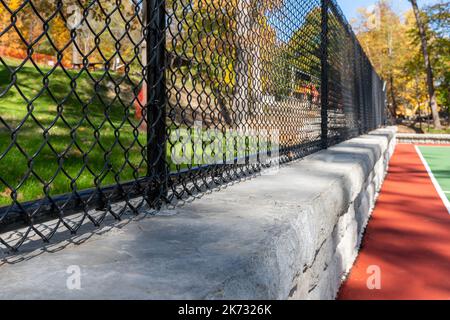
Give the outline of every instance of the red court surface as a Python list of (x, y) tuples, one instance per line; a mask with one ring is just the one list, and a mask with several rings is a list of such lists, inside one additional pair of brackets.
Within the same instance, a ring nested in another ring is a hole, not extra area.
[[(360, 254), (347, 280), (341, 289), (339, 300), (361, 300), (377, 299), (388, 300), (409, 299), (414, 300), (431, 299), (450, 300), (450, 216), (432, 182), (413, 145), (398, 145), (391, 161), (387, 178), (383, 186), (372, 218), (368, 226)], [(369, 289), (367, 283), (374, 284), (373, 271), (370, 266), (377, 266), (381, 272), (381, 289)]]

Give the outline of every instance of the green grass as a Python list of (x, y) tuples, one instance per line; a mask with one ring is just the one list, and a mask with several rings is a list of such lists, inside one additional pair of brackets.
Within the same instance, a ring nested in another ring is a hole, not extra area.
[[(97, 183), (106, 186), (118, 181), (123, 182), (145, 175), (146, 166), (141, 153), (146, 142), (146, 134), (132, 129), (137, 123), (134, 117), (134, 108), (130, 107), (133, 97), (132, 89), (135, 85), (118, 74), (106, 75), (103, 71), (91, 73), (92, 79), (86, 72), (70, 71), (66, 74), (59, 68), (46, 78), (45, 74), (51, 70), (46, 67), (41, 67), (42, 73), (30, 64), (23, 66), (13, 75), (4, 64), (0, 64), (0, 177), (13, 188), (17, 188), (17, 197), (21, 202), (43, 197), (46, 184), (49, 194), (54, 195), (69, 192), (73, 188), (80, 190), (92, 187)], [(11, 204), (11, 190), (0, 180), (0, 205)], [(17, 61), (3, 61), (13, 68), (17, 66)], [(8, 89), (9, 84), (13, 82), (15, 76), (18, 89), (14, 86)], [(118, 83), (119, 94), (114, 93), (114, 82)], [(58, 155), (63, 156), (59, 170)], [(42, 90), (46, 82), (50, 90)], [(15, 133), (11, 132), (19, 128)], [(15, 138), (16, 144), (12, 143)]]
[(424, 129), (425, 133), (436, 134), (450, 134), (450, 128), (444, 128), (440, 130), (438, 130), (433, 128), (427, 129), (429, 128), (426, 128)]
[[(147, 167), (144, 156), (146, 141), (146, 131), (134, 129), (139, 124), (134, 115), (133, 98), (133, 89), (138, 81), (127, 79), (119, 74), (106, 74), (102, 71), (88, 73), (75, 70), (69, 71), (67, 75), (62, 69), (57, 69), (49, 75), (51, 68), (40, 66), (40, 71), (34, 66), (28, 63), (12, 73), (5, 64), (12, 68), (17, 68), (19, 61), (2, 58), (0, 65), (0, 177), (4, 182), (0, 181), (0, 206), (12, 204), (11, 188), (16, 190), (16, 198), (22, 202), (41, 198), (47, 193), (52, 196), (86, 189), (99, 185), (104, 186), (130, 181), (146, 175)], [(174, 171), (201, 165), (207, 155), (222, 151), (210, 147), (216, 138), (212, 137), (204, 139), (196, 152), (189, 134), (194, 135), (194, 130), (188, 131), (185, 126), (176, 127), (173, 123), (169, 132), (182, 128), (179, 141), (168, 142), (166, 153), (170, 169)], [(191, 165), (183, 164), (176, 165), (172, 160), (172, 152), (182, 154), (181, 144), (191, 151)], [(227, 153), (228, 145), (223, 137), (223, 153)], [(250, 153), (249, 148), (249, 139), (245, 141), (246, 153)], [(120, 91), (115, 94), (114, 83), (121, 84), (116, 87)], [(232, 153), (237, 157), (237, 152), (232, 145)], [(18, 86), (8, 87), (13, 82)], [(190, 107), (186, 101), (184, 108)]]
[(420, 149), (421, 152), (428, 164), (436, 179), (450, 201), (450, 147), (429, 147), (421, 146)]
[[(450, 134), (450, 127), (443, 127), (443, 128), (439, 130), (433, 128), (435, 127), (432, 126), (428, 127), (428, 125), (424, 123), (423, 125), (422, 123), (422, 129), (423, 133), (428, 134)], [(418, 129), (420, 129), (420, 124), (416, 124), (415, 127)]]

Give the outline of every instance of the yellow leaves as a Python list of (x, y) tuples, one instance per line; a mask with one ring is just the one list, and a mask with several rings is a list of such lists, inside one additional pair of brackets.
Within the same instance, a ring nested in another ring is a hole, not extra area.
[[(8, 0), (10, 1), (5, 1), (5, 3), (9, 8), (10, 10), (14, 11), (18, 9), (23, 2), (23, 0)], [(1, 5), (0, 7), (2, 7)]]
[[(363, 9), (356, 27), (358, 31), (358, 38), (371, 61), (377, 71), (384, 79), (389, 80), (389, 90), (393, 90), (399, 112), (403, 114), (409, 114), (416, 111), (413, 109), (426, 98), (426, 92), (425, 81), (420, 80), (416, 82), (417, 73), (421, 72), (420, 68), (411, 63), (420, 52), (420, 47), (415, 44), (410, 31), (416, 22), (410, 12), (406, 13), (405, 19), (401, 19), (392, 9), (388, 3), (384, 2), (378, 3), (380, 15), (380, 23), (377, 28), (369, 29), (365, 27), (371, 16)], [(391, 103), (392, 103), (392, 93), (387, 93)]]
[(236, 8), (241, 8), (246, 6), (251, 7), (259, 7), (262, 12), (266, 10), (270, 11), (275, 10), (284, 4), (284, 0), (272, 0), (268, 1), (252, 0), (192, 0), (192, 6), (194, 10), (209, 10), (212, 14), (215, 11), (221, 11), (222, 13), (226, 12), (227, 14), (231, 16), (235, 14)]
[(2, 192), (0, 192), (0, 197), (10, 198), (11, 194), (12, 194), (12, 190), (8, 188), (7, 188)]
[(241, 0), (193, 0), (192, 2), (192, 6), (194, 10), (208, 10), (212, 11), (216, 10), (218, 11), (222, 10), (227, 12), (232, 15), (233, 10), (236, 6), (237, 5), (237, 1), (243, 1)]
[(51, 20), (50, 24), (51, 32), (53, 39), (58, 45), (62, 47), (64, 45), (70, 40), (70, 32), (62, 18), (58, 15), (57, 17)]
[[(0, 198), (2, 198), (11, 199), (12, 195), (12, 190), (10, 188), (6, 188), (1, 192), (0, 193)], [(20, 192), (18, 192), (16, 197), (18, 201), (22, 201), (24, 198), (23, 194)]]
[(235, 82), (235, 78), (233, 68), (233, 64), (231, 63), (229, 63), (227, 68), (225, 70), (224, 80), (225, 84), (229, 85), (233, 85), (234, 87)]

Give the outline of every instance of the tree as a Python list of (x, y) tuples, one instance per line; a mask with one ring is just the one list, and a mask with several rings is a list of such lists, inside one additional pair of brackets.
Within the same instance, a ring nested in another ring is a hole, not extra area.
[(433, 71), (436, 93), (438, 104), (444, 111), (446, 108), (450, 117), (450, 1), (442, 1), (440, 2), (423, 8), (423, 13), (429, 28), (427, 28), (427, 36), (430, 52), (431, 63), (433, 67)]
[[(391, 1), (381, 0), (376, 4), (378, 16), (375, 20), (377, 24), (372, 23), (375, 19), (371, 18), (371, 12), (361, 8), (359, 18), (353, 22), (353, 26), (364, 49), (378, 73), (387, 81), (388, 97), (390, 110), (393, 115), (405, 115), (414, 117), (416, 115), (431, 116), (427, 80), (427, 74), (420, 36), (415, 15), (413, 10), (406, 12), (404, 17), (400, 17), (392, 8)], [(424, 7), (421, 13), (422, 20), (426, 26), (426, 36), (430, 61), (433, 68), (434, 83), (438, 108), (444, 109), (450, 105), (449, 99), (450, 67), (450, 2), (445, 1)]]
[(359, 10), (360, 15), (359, 19), (355, 24), (357, 36), (365, 51), (379, 75), (387, 81), (388, 94), (388, 98), (391, 114), (395, 117), (402, 112), (403, 104), (404, 82), (402, 78), (404, 73), (403, 66), (411, 49), (409, 43), (406, 32), (407, 29), (397, 14), (393, 10), (390, 2), (382, 0), (376, 4), (376, 11), (379, 16), (379, 20), (375, 26), (373, 24), (373, 14), (362, 9)]
[(427, 79), (428, 94), (429, 98), (429, 104), (432, 112), (434, 124), (435, 129), (441, 129), (442, 127), (439, 115), (435, 89), (434, 84), (434, 80), (433, 71), (431, 63), (426, 35), (426, 26), (423, 20), (417, 4), (417, 0), (409, 0), (412, 6), (414, 12), (421, 41), (422, 52), (423, 54), (426, 71)]
[[(229, 109), (232, 119), (229, 124), (236, 127), (249, 123), (253, 119), (243, 119), (242, 116), (261, 114), (261, 107), (262, 94), (268, 91), (270, 81), (268, 73), (268, 67), (274, 58), (271, 50), (274, 46), (276, 35), (268, 20), (267, 13), (276, 10), (284, 2), (280, 0), (267, 2), (256, 0), (198, 0), (182, 1), (168, 0), (166, 4), (168, 19), (167, 47), (172, 56), (174, 64), (170, 71), (172, 77), (182, 80), (183, 86), (182, 90), (191, 91), (191, 87), (198, 88), (198, 102), (205, 104), (209, 100), (201, 97), (206, 94), (214, 98), (223, 110)], [(197, 92), (189, 93), (189, 99), (195, 99)]]
[[(9, 30), (0, 37), (0, 45), (13, 51), (24, 50), (25, 47), (16, 31), (12, 26), (16, 26), (19, 30), (23, 28), (24, 23), (20, 18), (16, 20), (14, 24), (11, 22), (12, 14), (19, 8), (22, 3), (22, 0), (12, 0), (0, 2), (0, 32), (5, 32), (7, 28)], [(15, 16), (21, 17), (21, 14)]]

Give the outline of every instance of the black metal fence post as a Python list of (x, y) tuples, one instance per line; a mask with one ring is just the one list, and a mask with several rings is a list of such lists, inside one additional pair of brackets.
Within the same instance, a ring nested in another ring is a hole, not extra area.
[(365, 132), (365, 107), (364, 86), (363, 81), (364, 77), (363, 54), (362, 48), (357, 43), (356, 47), (357, 57), (357, 63), (358, 67), (357, 72), (358, 76), (357, 77), (358, 81), (357, 86), (359, 98), (358, 106), (359, 114), (359, 134), (364, 134)]
[(358, 127), (359, 128), (357, 128), (359, 136), (361, 133), (361, 111), (360, 104), (361, 106), (360, 97), (360, 81), (358, 73), (358, 67), (359, 57), (358, 53), (357, 44), (355, 40), (352, 45), (353, 45), (353, 56), (352, 60), (353, 68), (354, 92), (354, 99), (356, 106), (355, 110)]
[(167, 196), (168, 182), (168, 171), (166, 161), (166, 84), (165, 73), (166, 69), (165, 52), (165, 39), (166, 27), (165, 0), (146, 0), (144, 3), (145, 7), (146, 49), (146, 82), (147, 86), (146, 90), (147, 146), (147, 176), (149, 180), (150, 187), (148, 191), (147, 200), (151, 206), (159, 209), (163, 199)]
[[(361, 63), (362, 65), (362, 77), (361, 81), (365, 82), (362, 88), (363, 96), (363, 121), (362, 125), (363, 131), (362, 133), (367, 133), (368, 131), (368, 102), (367, 83), (368, 79), (367, 72), (367, 62), (365, 57), (364, 56)], [(359, 50), (362, 52), (362, 49)]]
[(385, 81), (382, 78), (383, 85), (382, 100), (382, 106), (381, 104), (383, 115), (383, 125), (386, 126), (389, 124), (388, 119), (389, 115), (388, 106), (387, 89), (387, 85)]
[(321, 0), (321, 144), (324, 149), (328, 148), (328, 102), (329, 90), (328, 86), (329, 76), (328, 49), (328, 18), (329, 0)]

